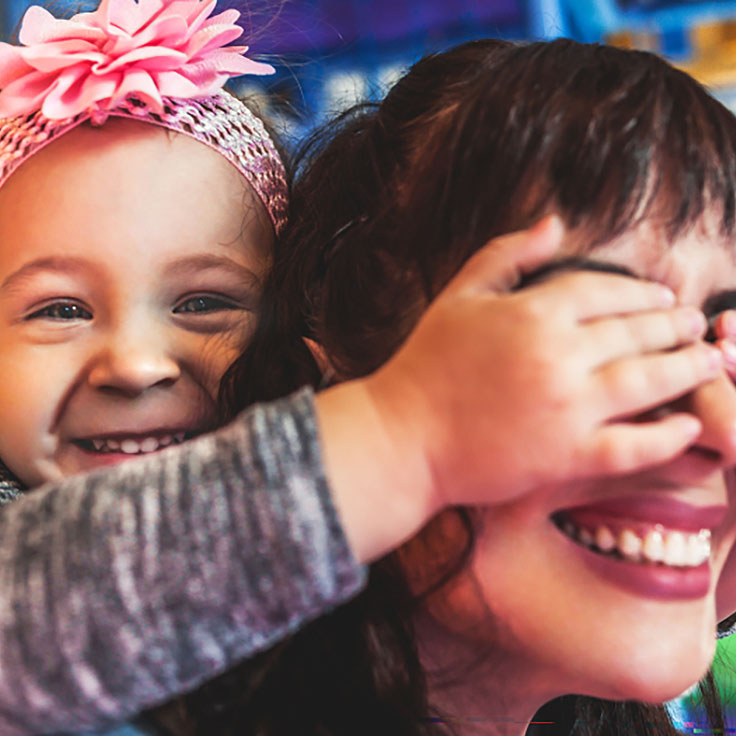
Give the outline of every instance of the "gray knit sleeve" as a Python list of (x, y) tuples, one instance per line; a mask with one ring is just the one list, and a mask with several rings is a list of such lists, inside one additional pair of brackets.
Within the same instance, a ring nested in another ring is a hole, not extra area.
[(0, 520), (0, 733), (4, 736), (86, 730), (121, 721), (144, 708), (189, 689), (275, 641), (356, 593), (365, 582), (365, 571), (352, 557), (335, 511), (321, 465), (312, 394), (304, 390), (284, 400), (251, 409), (225, 429), (173, 449), (36, 491), (2, 508)]

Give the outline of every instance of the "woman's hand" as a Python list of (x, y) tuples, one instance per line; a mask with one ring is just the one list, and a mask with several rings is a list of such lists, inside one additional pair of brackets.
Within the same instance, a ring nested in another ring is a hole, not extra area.
[(519, 291), (509, 291), (523, 275), (557, 255), (564, 233), (558, 219), (548, 218), (531, 230), (498, 238), (474, 256), (429, 307), (399, 352), (372, 376), (331, 389), (317, 398), (328, 473), (350, 537), (351, 518), (365, 525), (374, 514), (384, 541), (358, 556), (366, 560), (397, 544), (447, 504), (500, 504), (543, 484), (578, 478), (632, 472), (670, 459), (688, 447), (701, 431), (699, 420), (689, 414), (673, 413), (633, 422), (629, 419), (686, 393), (715, 376), (721, 367), (720, 351), (700, 340), (707, 326), (699, 310), (674, 306), (674, 295), (661, 285), (615, 274), (587, 272), (566, 273)]

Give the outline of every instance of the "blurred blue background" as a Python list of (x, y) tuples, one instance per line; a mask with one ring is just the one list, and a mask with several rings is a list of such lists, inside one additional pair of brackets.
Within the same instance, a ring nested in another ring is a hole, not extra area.
[[(655, 51), (682, 65), (714, 90), (727, 104), (736, 103), (736, 0), (538, 0), (273, 0), (220, 0), (217, 8), (236, 7), (242, 11), (247, 38), (255, 54), (276, 64), (279, 72), (269, 79), (242, 78), (233, 85), (237, 93), (255, 93), (282, 132), (297, 138), (334, 113), (360, 99), (380, 97), (403, 70), (421, 55), (470, 39), (490, 36), (514, 39), (533, 39), (565, 36), (588, 42), (603, 41)], [(5, 40), (11, 38), (24, 11), (34, 0), (0, 0), (0, 32)], [(94, 9), (99, 0), (45, 0), (44, 4), (60, 15)]]

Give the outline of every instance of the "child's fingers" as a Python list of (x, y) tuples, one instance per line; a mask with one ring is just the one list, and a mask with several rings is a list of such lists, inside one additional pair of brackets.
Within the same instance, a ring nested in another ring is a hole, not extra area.
[(731, 309), (723, 311), (717, 316), (713, 322), (713, 330), (717, 339), (731, 339), (736, 340), (736, 310)]
[(715, 345), (722, 351), (724, 369), (731, 379), (736, 381), (736, 342), (732, 339), (725, 338), (716, 341)]
[(712, 329), (716, 339), (715, 345), (722, 351), (724, 363), (724, 368), (726, 372), (732, 380), (736, 380), (736, 310), (725, 310), (716, 317), (712, 324)]
[(716, 377), (722, 369), (722, 359), (720, 350), (710, 344), (699, 342), (672, 351), (625, 358), (605, 365), (594, 374), (597, 382), (596, 394), (602, 398), (599, 410), (603, 412), (601, 418), (632, 416), (670, 401), (692, 391), (703, 383)]
[(585, 321), (597, 318), (649, 310), (656, 310), (674, 306), (675, 296), (671, 290), (660, 284), (619, 274), (588, 271), (576, 271), (559, 275), (533, 287), (538, 295), (550, 300), (550, 309), (559, 308), (560, 304), (571, 305), (573, 318), (579, 321)]
[(602, 427), (595, 435), (587, 456), (586, 475), (618, 474), (632, 472), (669, 461), (680, 454), (689, 447), (701, 432), (702, 426), (699, 420), (693, 415), (682, 413), (668, 415), (658, 420), (642, 423), (616, 423)]
[(559, 217), (553, 215), (544, 218), (530, 229), (502, 236), (491, 241), (471, 257), (446, 288), (445, 293), (471, 288), (481, 290), (505, 291), (517, 284), (522, 275), (536, 268), (551, 258), (560, 247), (564, 233), (564, 227)]
[(582, 328), (583, 339), (590, 355), (590, 365), (601, 366), (613, 360), (633, 355), (671, 349), (703, 337), (707, 328), (707, 322), (702, 312), (694, 307), (687, 306), (664, 310), (657, 310), (588, 322)]

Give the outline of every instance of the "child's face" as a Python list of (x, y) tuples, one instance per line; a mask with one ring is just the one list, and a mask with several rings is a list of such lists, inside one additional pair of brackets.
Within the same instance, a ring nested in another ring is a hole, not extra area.
[(273, 235), (265, 211), (238, 171), (219, 154), (195, 140), (142, 123), (113, 120), (101, 128), (82, 127), (61, 138), (26, 162), (0, 191), (0, 458), (29, 487), (160, 448), (212, 426), (218, 380), (249, 339), (259, 302), (261, 281), (269, 266)]

